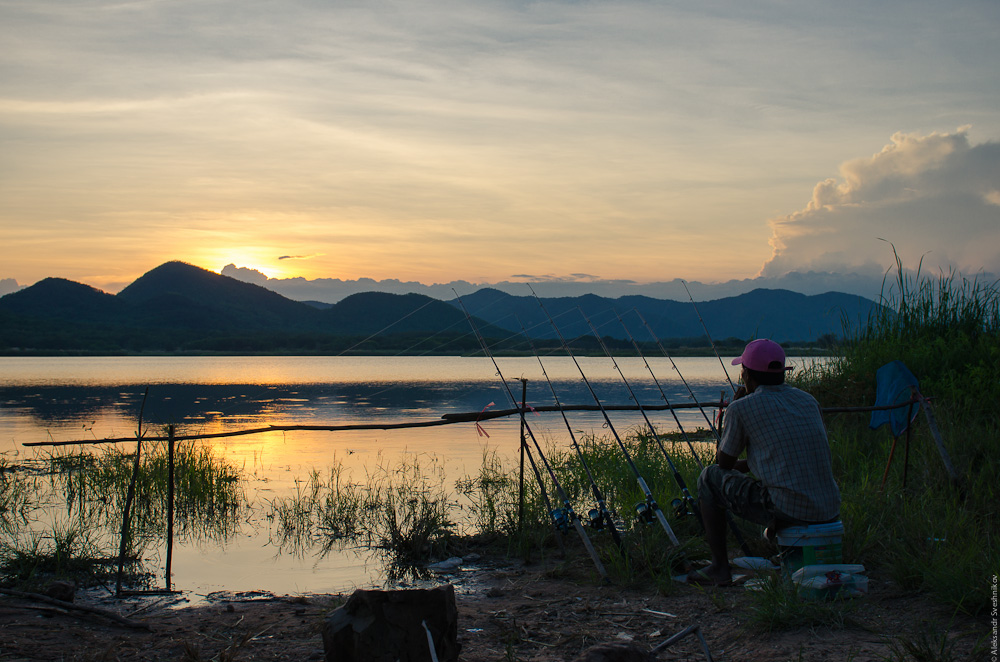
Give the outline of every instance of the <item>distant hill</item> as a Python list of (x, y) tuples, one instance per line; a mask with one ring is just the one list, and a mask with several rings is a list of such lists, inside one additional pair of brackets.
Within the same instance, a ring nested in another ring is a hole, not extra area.
[[(563, 335), (569, 339), (593, 334), (583, 315), (592, 322), (602, 336), (620, 339), (629, 337), (615, 313), (620, 315), (632, 336), (641, 342), (653, 339), (635, 311), (642, 316), (659, 339), (704, 338), (705, 330), (698, 316), (699, 312), (713, 339), (768, 337), (780, 342), (797, 341), (814, 341), (824, 335), (842, 336), (844, 319), (857, 323), (866, 320), (874, 302), (855, 295), (832, 293), (809, 296), (785, 290), (758, 289), (743, 295), (698, 303), (697, 310), (693, 304), (633, 295), (615, 299), (588, 295), (579, 297), (542, 299), (543, 304)], [(484, 289), (462, 298), (471, 313), (500, 327), (519, 333), (518, 319), (534, 338), (555, 338), (556, 334), (537, 300), (530, 296), (512, 296), (495, 289)]]
[(0, 350), (22, 349), (120, 351), (339, 352), (370, 336), (378, 336), (356, 350), (406, 349), (415, 342), (414, 336), (438, 336), (429, 347), (444, 351), (468, 351), (478, 346), (462, 313), (445, 302), (421, 295), (357, 294), (324, 309), (291, 300), (266, 289), (180, 262), (168, 262), (146, 273), (115, 296), (65, 279), (46, 279), (25, 289), (0, 298)]
[(58, 320), (66, 322), (86, 323), (110, 320), (119, 321), (126, 313), (125, 308), (116, 296), (103, 292), (87, 285), (60, 278), (46, 278), (25, 289), (0, 297), (0, 308), (9, 314)]
[[(446, 302), (419, 294), (396, 294), (372, 292), (351, 295), (321, 312), (325, 319), (325, 329), (331, 332), (372, 334), (383, 330), (388, 333), (432, 333), (436, 332), (467, 333), (472, 331), (464, 314)], [(479, 324), (486, 324), (480, 319)], [(364, 328), (359, 330), (361, 323)]]
[(260, 286), (240, 281), (182, 262), (168, 262), (146, 273), (115, 296), (131, 305), (140, 326), (162, 326), (209, 330), (320, 331), (322, 327), (320, 312), (305, 303), (292, 301)]
[[(0, 298), (0, 352), (137, 352), (321, 353), (410, 351), (423, 352), (473, 352), (479, 347), (457, 300), (446, 302), (419, 294), (359, 293), (328, 306), (293, 301), (262, 287), (180, 262), (168, 262), (146, 273), (115, 296), (66, 279), (50, 278)], [(701, 315), (716, 340), (769, 336), (779, 341), (811, 341), (825, 335), (840, 336), (842, 318), (864, 320), (874, 303), (856, 296), (837, 293), (809, 296), (782, 290), (757, 290), (743, 295), (697, 304)], [(578, 308), (589, 317), (602, 336), (620, 339), (627, 337), (614, 313), (619, 312), (638, 341), (652, 340), (633, 311), (641, 312), (660, 339), (703, 339), (704, 330), (692, 305), (640, 296), (613, 299), (590, 295), (542, 300), (567, 339), (592, 335)], [(484, 336), (502, 341), (498, 347), (524, 351), (518, 320), (538, 339), (552, 339), (556, 335), (534, 297), (512, 296), (490, 288), (462, 297)]]

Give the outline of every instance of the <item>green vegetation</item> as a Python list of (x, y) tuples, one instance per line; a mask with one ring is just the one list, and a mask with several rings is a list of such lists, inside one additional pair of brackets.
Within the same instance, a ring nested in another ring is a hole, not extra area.
[(279, 548), (300, 554), (318, 545), (325, 555), (340, 543), (364, 542), (368, 545), (387, 551), (393, 563), (412, 564), (448, 554), (450, 541), (457, 531), (451, 518), (454, 502), (445, 484), (443, 470), (435, 458), (426, 456), (423, 464), (419, 457), (405, 458), (392, 466), (382, 460), (370, 470), (364, 483), (353, 482), (342, 465), (335, 460), (326, 477), (315, 471), (304, 481), (297, 481), (295, 495), (272, 499), (266, 517), (274, 523)]
[(24, 538), (18, 537), (13, 541), (0, 544), (0, 571), (5, 579), (14, 581), (23, 587), (41, 584), (50, 578), (69, 579), (83, 583), (90, 583), (107, 576), (112, 564), (112, 559), (102, 555), (98, 544), (91, 537), (92, 533), (73, 524), (54, 525), (48, 532), (29, 532)]
[[(82, 583), (105, 580), (116, 565), (126, 491), (132, 477), (135, 455), (116, 446), (95, 452), (79, 451), (51, 455), (47, 460), (18, 468), (17, 472), (0, 471), (0, 518), (4, 534), (0, 547), (0, 577), (29, 587), (53, 578), (69, 578)], [(226, 541), (235, 534), (249, 507), (243, 492), (243, 478), (237, 469), (214, 455), (208, 446), (184, 442), (175, 448), (174, 530), (177, 541)], [(163, 540), (167, 525), (166, 491), (168, 466), (166, 443), (144, 443), (135, 488), (126, 561), (132, 564), (142, 557), (142, 550)], [(146, 578), (142, 574), (133, 574), (133, 580)], [(35, 519), (44, 510), (45, 521)]]
[(35, 490), (34, 478), (9, 465), (5, 458), (0, 458), (0, 534), (7, 536), (12, 535), (22, 526), (27, 523), (32, 506), (31, 496)]
[[(316, 471), (299, 483), (293, 495), (272, 500), (267, 516), (272, 522), (281, 548), (298, 554), (319, 545), (325, 553), (340, 544), (361, 542), (386, 551), (392, 563), (419, 564), (460, 554), (471, 546), (517, 555), (550, 554), (561, 544), (573, 550), (580, 546), (572, 526), (557, 532), (529, 463), (525, 469), (524, 501), (521, 509), (518, 468), (504, 465), (494, 451), (485, 450), (479, 474), (457, 480), (454, 490), (447, 484), (438, 460), (432, 456), (407, 457), (391, 465), (383, 459), (360, 481), (353, 481), (338, 461), (325, 477)], [(680, 572), (686, 554), (703, 547), (695, 520), (668, 515), (679, 538), (688, 541), (679, 548), (672, 548), (660, 526), (639, 523), (628, 505), (620, 514), (619, 528), (627, 529), (625, 557), (615, 547), (609, 532), (587, 529), (610, 572), (621, 582), (655, 581), (665, 592), (671, 589), (670, 574)], [(582, 441), (589, 466), (602, 483), (609, 504), (643, 502), (643, 494), (619, 451), (601, 440), (587, 438)], [(667, 472), (659, 446), (643, 435), (631, 435), (626, 442), (637, 466), (667, 510), (674, 490), (673, 476)], [(594, 505), (590, 485), (577, 457), (566, 449), (547, 448), (544, 453), (572, 503)], [(688, 449), (668, 440), (668, 449), (679, 468), (694, 482), (699, 469)], [(562, 508), (546, 473), (544, 480), (552, 508)], [(584, 567), (589, 560), (571, 553), (574, 562)], [(586, 512), (576, 514), (587, 520)]]
[(1000, 298), (996, 284), (964, 279), (952, 273), (929, 279), (918, 272), (910, 277), (897, 262), (897, 277), (884, 296), (886, 305), (876, 310), (868, 324), (851, 332), (834, 362), (800, 380), (826, 407), (875, 402), (875, 371), (889, 361), (900, 359), (920, 381), (920, 391), (931, 399), (947, 452), (960, 479), (953, 485), (923, 416), (914, 421), (906, 486), (903, 481), (902, 439), (884, 491), (879, 485), (888, 460), (891, 438), (885, 429), (870, 431), (866, 420), (856, 415), (839, 415), (828, 420), (837, 477), (842, 491), (846, 558), (886, 572), (903, 589), (930, 592), (959, 611), (982, 614), (990, 600), (988, 578), (1000, 571), (1000, 526), (997, 512), (1000, 501), (996, 477), (1000, 471), (1000, 422), (995, 405), (1000, 398)]
[(856, 600), (848, 599), (836, 599), (828, 601), (810, 601), (801, 599), (794, 584), (786, 580), (777, 572), (763, 578), (752, 595), (749, 611), (749, 625), (755, 629), (767, 632), (798, 627), (826, 626), (842, 627), (852, 622), (851, 616), (858, 604)]
[[(243, 477), (238, 469), (216, 456), (210, 447), (197, 443), (186, 442), (176, 444), (174, 456), (174, 530), (179, 540), (226, 540), (234, 534), (247, 505), (242, 489)], [(87, 527), (102, 527), (112, 532), (120, 531), (127, 487), (133, 475), (135, 453), (116, 446), (94, 454), (82, 450), (50, 457), (51, 477), (55, 493), (61, 495), (69, 515)], [(145, 442), (143, 446), (131, 514), (132, 528), (139, 539), (156, 539), (166, 530), (168, 461), (167, 444)]]
[(987, 660), (987, 647), (985, 639), (976, 643), (972, 651), (968, 652), (958, 651), (956, 638), (949, 637), (948, 628), (942, 629), (939, 623), (923, 622), (913, 635), (893, 637), (889, 642), (889, 655), (885, 658), (885, 662), (956, 662), (968, 660)]

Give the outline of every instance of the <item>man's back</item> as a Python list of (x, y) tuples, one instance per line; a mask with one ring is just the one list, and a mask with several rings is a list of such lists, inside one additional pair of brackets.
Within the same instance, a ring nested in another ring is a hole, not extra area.
[(760, 385), (750, 394), (733, 402), (727, 409), (721, 451), (737, 458), (746, 449), (749, 469), (766, 487), (776, 510), (790, 518), (810, 522), (826, 521), (839, 513), (840, 495), (832, 474), (831, 454), (819, 404), (810, 394), (787, 385)]

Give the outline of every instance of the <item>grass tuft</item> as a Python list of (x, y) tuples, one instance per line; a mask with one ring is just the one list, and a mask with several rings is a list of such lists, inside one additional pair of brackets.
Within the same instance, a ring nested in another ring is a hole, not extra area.
[(763, 578), (758, 590), (750, 592), (750, 604), (748, 616), (748, 624), (759, 631), (770, 632), (805, 627), (821, 626), (842, 628), (854, 624), (851, 615), (856, 609), (857, 601), (849, 599), (836, 599), (824, 601), (814, 601), (804, 600), (799, 597), (796, 586), (778, 573), (773, 573)]

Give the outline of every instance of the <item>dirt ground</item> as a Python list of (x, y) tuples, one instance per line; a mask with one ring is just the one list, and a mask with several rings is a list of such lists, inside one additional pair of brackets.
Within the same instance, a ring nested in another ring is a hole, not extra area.
[[(598, 585), (588, 578), (584, 567), (577, 570), (539, 564), (527, 565), (506, 561), (482, 561), (451, 575), (441, 575), (439, 583), (452, 583), (456, 588), (462, 661), (520, 660), (525, 661), (571, 660), (595, 643), (630, 642), (646, 651), (690, 625), (699, 625), (715, 660), (769, 662), (792, 660), (851, 660), (861, 662), (891, 659), (889, 645), (895, 635), (917, 638), (920, 632), (947, 632), (953, 660), (975, 659), (973, 651), (990, 629), (989, 620), (958, 617), (924, 597), (896, 591), (889, 583), (872, 576), (869, 596), (856, 600), (847, 623), (807, 627), (764, 634), (748, 626), (749, 593), (745, 587), (702, 588), (678, 584), (667, 596), (653, 588)], [(193, 607), (184, 595), (132, 598), (120, 601), (91, 592), (77, 594), (76, 603), (106, 609), (141, 624), (143, 628), (128, 627), (103, 616), (79, 613), (25, 598), (0, 595), (0, 660), (324, 660), (320, 626), (325, 615), (342, 603), (346, 596), (318, 595), (291, 596), (223, 595)], [(656, 656), (660, 660), (705, 660), (698, 638), (690, 635)]]

